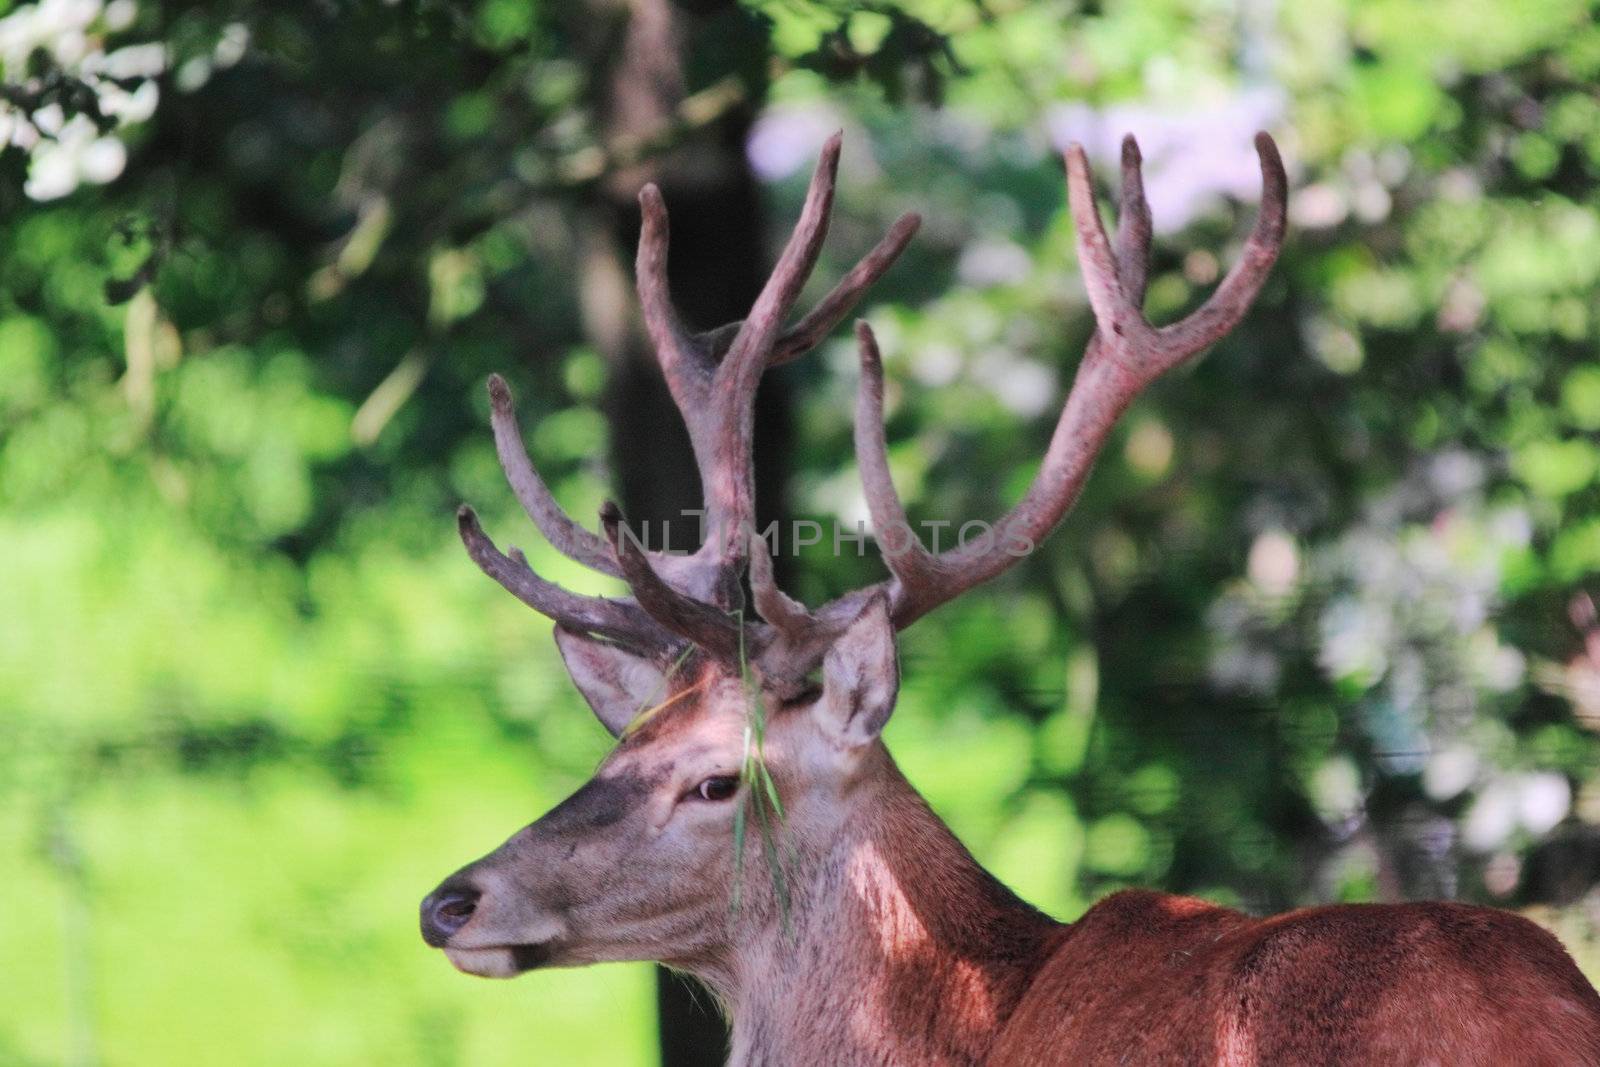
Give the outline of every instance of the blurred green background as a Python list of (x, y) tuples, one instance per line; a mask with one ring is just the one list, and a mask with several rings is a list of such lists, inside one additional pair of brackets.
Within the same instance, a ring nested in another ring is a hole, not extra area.
[[(660, 179), (674, 211), (674, 288), (698, 327), (738, 315), (792, 218), (822, 138), (846, 130), (837, 218), (812, 292), (819, 293), (904, 209), (925, 214), (923, 233), (865, 307), (886, 346), (893, 467), (916, 519), (997, 516), (1031, 477), (1089, 329), (1055, 152), (1080, 138), (1108, 176), (1120, 133), (1141, 136), (1159, 238), (1148, 311), (1167, 321), (1201, 301), (1240, 243), (1258, 189), (1249, 135), (1273, 130), (1292, 168), (1292, 234), (1252, 317), (1202, 362), (1159, 383), (1126, 415), (1069, 524), (1026, 565), (907, 632), (905, 690), (888, 739), (911, 778), (982, 860), (1028, 899), (1067, 919), (1116, 886), (1146, 884), (1267, 911), (1315, 901), (1455, 897), (1515, 907), (1557, 930), (1592, 977), (1600, 977), (1600, 635), (1584, 590), (1600, 569), (1600, 6), (1573, 0), (1086, 0), (387, 2), (0, 1), (0, 896), (0, 1064), (652, 1064), (660, 1055), (651, 969), (624, 965), (490, 983), (459, 976), (416, 936), (421, 894), (579, 785), (608, 745), (553, 655), (547, 624), (478, 573), (455, 541), (451, 510), (468, 499), (545, 574), (589, 592), (606, 586), (550, 553), (519, 514), (495, 462), (482, 380), (497, 369), (517, 388), (533, 456), (571, 512), (587, 518), (615, 485), (634, 515), (664, 509), (685, 468), (633, 318), (631, 259), (638, 183)], [(763, 397), (767, 510), (828, 523), (864, 516), (848, 438), (856, 358), (845, 332), (770, 382)], [(879, 575), (877, 561), (822, 544), (789, 561), (791, 590), (813, 602)]]

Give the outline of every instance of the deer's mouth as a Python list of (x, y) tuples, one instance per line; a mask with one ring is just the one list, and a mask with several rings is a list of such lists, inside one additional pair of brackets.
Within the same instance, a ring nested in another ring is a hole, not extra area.
[(545, 942), (483, 947), (462, 948), (446, 945), (443, 950), (452, 964), (463, 973), (490, 978), (510, 978), (547, 964), (554, 957), (555, 947), (554, 942)]

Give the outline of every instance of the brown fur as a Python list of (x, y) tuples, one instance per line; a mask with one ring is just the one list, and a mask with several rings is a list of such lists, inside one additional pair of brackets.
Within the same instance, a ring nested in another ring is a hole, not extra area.
[(1470, 1067), (1600, 1065), (1600, 999), (1553, 936), (1512, 913), (1450, 903), (1319, 907), (1260, 920), (1195, 899), (1138, 891), (1115, 893), (1072, 924), (1059, 924), (1027, 905), (984, 871), (903, 777), (874, 733), (892, 693), (870, 655), (825, 674), (824, 692), (810, 701), (769, 702), (766, 758), (785, 804), (780, 852), (791, 901), (780, 906), (759, 833), (746, 834), (741, 905), (733, 910), (728, 889), (737, 876), (729, 841), (733, 806), (683, 800), (704, 777), (738, 769), (748, 701), (740, 681), (693, 669), (669, 688), (684, 695), (627, 735), (584, 788), (491, 854), (445, 881), (482, 892), (470, 923), (449, 937), (423, 930), (463, 970), (502, 978), (536, 966), (571, 966), (609, 959), (656, 959), (700, 976), (733, 1018), (732, 1063), (740, 1065), (1166, 1065), (1431, 1064)]
[(872, 816), (847, 822), (818, 849), (804, 846), (795, 866), (813, 872), (794, 899), (789, 934), (771, 926), (742, 948), (731, 974), (703, 974), (728, 1004), (734, 1020), (734, 1063), (955, 1064), (980, 1062), (1025, 994), (1036, 968), (1059, 939), (1060, 925), (1026, 904), (981, 868), (903, 779), (880, 745), (870, 758), (877, 764), (851, 799), (856, 811)]
[[(1175, 1065), (1416, 1064), (1548, 1067), (1600, 1063), (1600, 998), (1551, 934), (1512, 913), (1455, 903), (1326, 906), (1258, 919), (1198, 899), (1128, 890), (1106, 898), (1073, 924), (1057, 924), (1018, 899), (980, 867), (906, 783), (885, 754), (874, 795), (857, 801), (878, 812), (858, 834), (847, 834), (828, 855), (828, 888), (809, 903), (791, 950), (776, 949), (782, 975), (758, 966), (729, 998), (735, 1021), (735, 1063), (1086, 1065)], [(874, 855), (884, 880), (867, 893), (850, 879), (851, 857)], [(908, 925), (927, 933), (886, 949)]]
[(1326, 906), (1258, 919), (1192, 899), (1130, 890), (1107, 898), (1081, 917), (1043, 966), (994, 1050), (992, 1062), (1008, 1064), (1337, 1064), (1548, 1065), (1600, 1064), (1600, 999), (1555, 939), (1535, 924), (1507, 912), (1453, 903)]

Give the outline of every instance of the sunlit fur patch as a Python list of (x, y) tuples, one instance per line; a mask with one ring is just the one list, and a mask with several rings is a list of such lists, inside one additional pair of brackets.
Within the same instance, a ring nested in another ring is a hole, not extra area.
[(1258, 1062), (1254, 1037), (1240, 1011), (1231, 1009), (1225, 1013), (1219, 1023), (1216, 1035), (1216, 1062), (1223, 1067), (1247, 1067)]
[[(983, 971), (971, 962), (956, 957), (944, 962), (936, 956), (932, 937), (893, 870), (873, 842), (862, 842), (852, 853), (846, 870), (849, 884), (866, 909), (869, 926), (886, 961), (919, 970), (927, 967), (930, 979), (936, 972), (945, 989), (944, 1013), (976, 1033), (997, 1024), (996, 1006)], [(880, 993), (860, 1001), (854, 1023), (867, 1039), (872, 1039), (887, 1010)]]
[(956, 959), (951, 968), (951, 986), (957, 992), (951, 999), (951, 1010), (967, 1028), (976, 1032), (981, 1032), (997, 1025), (999, 1021), (995, 999), (982, 970), (969, 961)]
[(914, 908), (873, 843), (868, 840), (856, 848), (849, 859), (848, 876), (850, 884), (863, 903), (884, 955), (891, 959), (902, 953), (916, 949), (927, 942), (928, 935)]

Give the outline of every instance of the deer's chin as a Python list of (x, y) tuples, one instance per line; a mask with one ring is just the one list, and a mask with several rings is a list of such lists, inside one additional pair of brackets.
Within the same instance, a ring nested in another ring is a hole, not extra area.
[(548, 963), (552, 955), (552, 946), (545, 944), (524, 944), (492, 947), (461, 948), (446, 946), (444, 952), (452, 964), (463, 973), (486, 978), (511, 978)]

